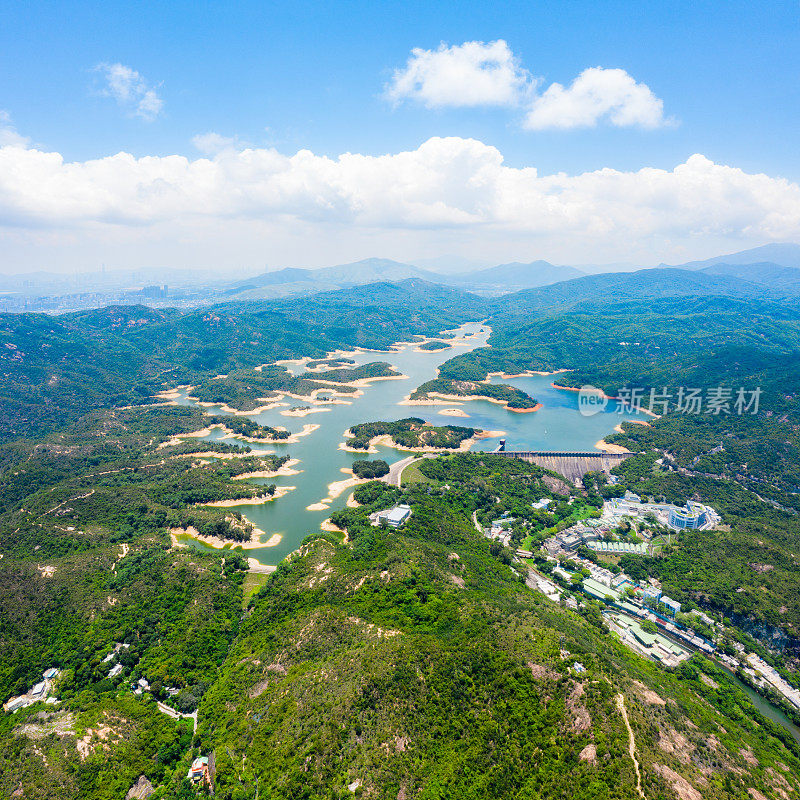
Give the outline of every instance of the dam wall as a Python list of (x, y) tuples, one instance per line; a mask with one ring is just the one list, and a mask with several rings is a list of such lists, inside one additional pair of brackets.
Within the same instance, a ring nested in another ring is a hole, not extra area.
[(610, 473), (612, 469), (634, 454), (630, 453), (607, 453), (594, 451), (580, 452), (532, 451), (515, 451), (497, 450), (493, 454), (505, 457), (514, 458), (533, 463), (545, 469), (558, 473), (574, 484), (580, 486), (584, 475), (589, 472), (598, 471)]

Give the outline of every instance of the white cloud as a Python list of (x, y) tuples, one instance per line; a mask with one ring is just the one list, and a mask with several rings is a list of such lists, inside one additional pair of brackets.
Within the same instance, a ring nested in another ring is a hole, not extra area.
[(616, 126), (637, 126), (647, 128), (660, 127), (668, 123), (664, 117), (662, 100), (655, 96), (646, 84), (638, 82), (624, 70), (595, 67), (584, 70), (567, 89), (559, 83), (552, 83), (546, 91), (536, 98), (525, 120), (525, 127), (535, 130), (558, 128), (595, 127), (600, 120), (606, 119)]
[(517, 104), (531, 83), (530, 75), (523, 69), (505, 41), (498, 40), (488, 43), (473, 41), (449, 47), (442, 43), (437, 50), (414, 49), (405, 67), (395, 71), (391, 81), (385, 88), (385, 96), (396, 103), (406, 99), (415, 100), (430, 108), (490, 106), (512, 106)]
[(84, 162), (65, 162), (61, 154), (8, 146), (0, 148), (0, 228), (64, 235), (79, 248), (98, 235), (106, 241), (143, 241), (150, 231), (161, 231), (173, 250), (183, 243), (203, 241), (209, 254), (235, 229), (234, 248), (249, 236), (255, 251), (273, 235), (285, 237), (287, 252), (331, 252), (331, 242), (342, 249), (356, 240), (422, 242), (468, 241), (472, 250), (493, 241), (536, 242), (539, 253), (552, 253), (566, 241), (573, 252), (617, 254), (654, 250), (657, 241), (663, 254), (675, 242), (719, 240), (775, 241), (800, 238), (800, 186), (794, 182), (715, 163), (697, 154), (670, 170), (647, 167), (634, 172), (605, 169), (573, 175), (540, 175), (535, 168), (506, 167), (500, 151), (477, 140), (454, 138), (431, 138), (414, 150), (379, 156), (346, 153), (334, 159), (303, 150), (287, 156), (274, 149), (224, 149), (212, 158), (189, 159), (181, 155), (136, 158), (126, 153)]
[(194, 147), (200, 152), (206, 155), (215, 155), (223, 151), (233, 149), (242, 149), (242, 144), (237, 137), (226, 137), (214, 132), (206, 132), (208, 133), (195, 135), (191, 140)]
[(153, 121), (159, 114), (163, 107), (163, 102), (154, 87), (149, 86), (141, 74), (129, 67), (119, 63), (111, 64), (103, 63), (94, 68), (105, 77), (106, 85), (101, 91), (102, 95), (114, 98), (121, 107), (131, 114), (138, 116), (147, 121)]
[(23, 148), (27, 147), (29, 143), (29, 139), (19, 134), (11, 122), (10, 114), (7, 111), (0, 109), (0, 147), (16, 147)]
[(664, 118), (663, 103), (646, 84), (638, 82), (624, 70), (595, 67), (584, 70), (568, 87), (553, 82), (541, 95), (534, 92), (541, 82), (524, 69), (505, 41), (499, 40), (487, 43), (474, 41), (452, 46), (441, 44), (437, 50), (414, 49), (404, 68), (395, 71), (390, 83), (385, 86), (384, 93), (390, 101), (414, 100), (429, 108), (527, 105), (524, 127), (533, 130), (593, 127), (604, 119), (618, 127), (636, 126), (646, 128), (662, 127), (672, 122)]

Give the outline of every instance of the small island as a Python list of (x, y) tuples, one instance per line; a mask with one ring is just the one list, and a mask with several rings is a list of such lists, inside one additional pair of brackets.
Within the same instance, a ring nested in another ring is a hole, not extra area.
[(491, 435), (471, 428), (455, 426), (434, 426), (427, 423), (422, 419), (411, 417), (392, 422), (383, 421), (363, 423), (353, 426), (345, 433), (346, 441), (343, 449), (354, 451), (367, 451), (375, 452), (374, 445), (379, 443), (397, 447), (401, 449), (425, 451), (432, 450), (467, 450), (477, 438), (485, 438)]
[(282, 441), (288, 439), (290, 435), (288, 431), (262, 425), (247, 417), (215, 415), (209, 418), (211, 426), (219, 426), (223, 428), (230, 434), (241, 437), (249, 441), (258, 442), (265, 442)]
[(361, 479), (374, 479), (382, 477), (389, 473), (390, 468), (387, 462), (383, 460), (355, 460), (352, 465), (352, 471), (355, 477)]
[(458, 380), (447, 378), (437, 378), (421, 385), (412, 393), (406, 403), (411, 404), (423, 403), (430, 399), (459, 400), (463, 399), (474, 400), (482, 399), (501, 404), (508, 410), (520, 413), (536, 411), (541, 407), (537, 400), (518, 388), (505, 384), (494, 384), (464, 380)]
[(446, 342), (438, 340), (430, 340), (419, 345), (418, 349), (422, 351), (438, 351), (451, 348), (450, 344)]

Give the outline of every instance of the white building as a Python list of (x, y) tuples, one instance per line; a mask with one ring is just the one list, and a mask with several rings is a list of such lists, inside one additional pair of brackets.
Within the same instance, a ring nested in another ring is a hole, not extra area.
[(395, 507), (384, 511), (376, 512), (369, 517), (373, 525), (379, 525), (384, 521), (391, 527), (398, 528), (408, 520), (412, 513), (411, 508), (407, 505), (399, 505)]

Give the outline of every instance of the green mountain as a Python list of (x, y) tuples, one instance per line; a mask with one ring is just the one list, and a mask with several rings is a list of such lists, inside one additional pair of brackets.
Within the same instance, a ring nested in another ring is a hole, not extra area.
[(715, 296), (741, 298), (781, 299), (783, 295), (758, 284), (730, 275), (719, 276), (702, 272), (671, 268), (657, 268), (628, 273), (611, 273), (578, 278), (501, 297), (492, 302), (492, 308), (495, 313), (517, 315), (548, 313), (572, 309), (581, 310), (631, 300), (654, 299), (674, 297), (706, 297)]

